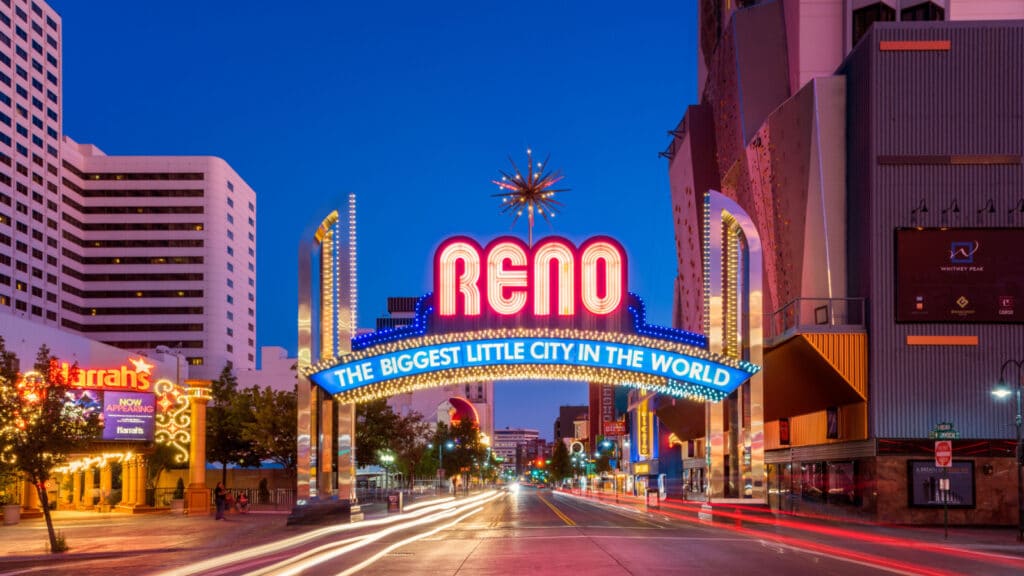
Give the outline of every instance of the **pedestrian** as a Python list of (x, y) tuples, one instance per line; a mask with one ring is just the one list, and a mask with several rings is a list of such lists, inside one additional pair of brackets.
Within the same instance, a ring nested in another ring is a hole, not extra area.
[(218, 482), (215, 489), (214, 496), (216, 511), (215, 520), (223, 520), (226, 503), (227, 491), (222, 482)]

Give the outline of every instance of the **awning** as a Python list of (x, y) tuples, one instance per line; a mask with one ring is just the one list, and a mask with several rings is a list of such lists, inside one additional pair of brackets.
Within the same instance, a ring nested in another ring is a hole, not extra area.
[(867, 401), (867, 333), (802, 333), (766, 350), (764, 364), (765, 422), (819, 411), (831, 407)]

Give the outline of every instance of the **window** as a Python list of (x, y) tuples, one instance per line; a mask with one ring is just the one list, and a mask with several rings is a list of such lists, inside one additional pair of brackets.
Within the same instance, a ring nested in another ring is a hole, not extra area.
[(232, 304), (233, 304), (234, 301), (233, 296), (229, 295), (227, 295), (226, 298), (227, 303)]
[(229, 278), (228, 280), (227, 278), (227, 285), (229, 288), (233, 288), (234, 286), (233, 280)]
[(228, 196), (227, 200), (227, 204), (229, 207), (233, 207), (234, 206), (234, 202), (232, 198)]
[[(226, 184), (228, 190), (230, 191), (234, 191), (234, 186), (233, 184), (229, 179)], [(230, 198), (229, 201), (230, 203)]]
[(230, 353), (233, 353), (233, 345), (231, 344), (227, 344), (226, 347), (226, 351)]
[(203, 357), (187, 357), (186, 359), (188, 364), (191, 366), (203, 366)]
[(853, 24), (852, 37), (852, 45), (856, 45), (859, 41), (868, 31), (873, 23), (877, 21), (895, 21), (896, 17), (896, 13), (894, 9), (881, 2), (878, 2), (853, 11), (852, 26)]
[(228, 320), (233, 320), (234, 318), (233, 312), (231, 311), (227, 311), (226, 315)]
[(943, 8), (936, 5), (931, 2), (922, 2), (922, 3), (906, 8), (901, 11), (901, 21), (940, 21), (944, 20), (944, 12)]
[(227, 218), (228, 223), (233, 224), (234, 220), (232, 215), (228, 213)]
[(229, 246), (227, 248), (227, 254), (229, 255), (233, 255), (234, 253), (233, 247)]
[[(228, 264), (227, 262), (227, 269), (229, 272), (233, 272), (234, 270), (234, 268), (233, 264), (229, 262)], [(7, 203), (9, 204), (9, 200)]]
[(227, 336), (233, 336), (233, 329), (229, 327), (227, 329), (226, 327), (226, 332)]

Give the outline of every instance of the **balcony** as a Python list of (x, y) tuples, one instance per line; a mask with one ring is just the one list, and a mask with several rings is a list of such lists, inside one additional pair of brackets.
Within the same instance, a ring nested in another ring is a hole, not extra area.
[(861, 298), (800, 298), (792, 301), (765, 319), (765, 420), (770, 421), (818, 411), (830, 407), (867, 401), (867, 333), (865, 323), (865, 300)]
[(798, 334), (811, 333), (840, 333), (865, 332), (865, 300), (861, 298), (798, 298), (791, 301), (770, 315), (765, 321), (765, 346), (772, 347)]

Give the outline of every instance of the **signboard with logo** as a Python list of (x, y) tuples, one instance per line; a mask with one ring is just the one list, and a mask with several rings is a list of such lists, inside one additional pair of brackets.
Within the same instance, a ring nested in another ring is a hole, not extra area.
[(602, 423), (603, 428), (602, 432), (604, 436), (622, 436), (626, 434), (626, 427), (624, 421), (607, 421)]
[(1018, 249), (1024, 241), (1024, 228), (960, 228), (956, 229), (897, 229), (895, 234), (896, 290), (896, 322), (985, 323), (1023, 323), (1024, 318), (1024, 250)]

